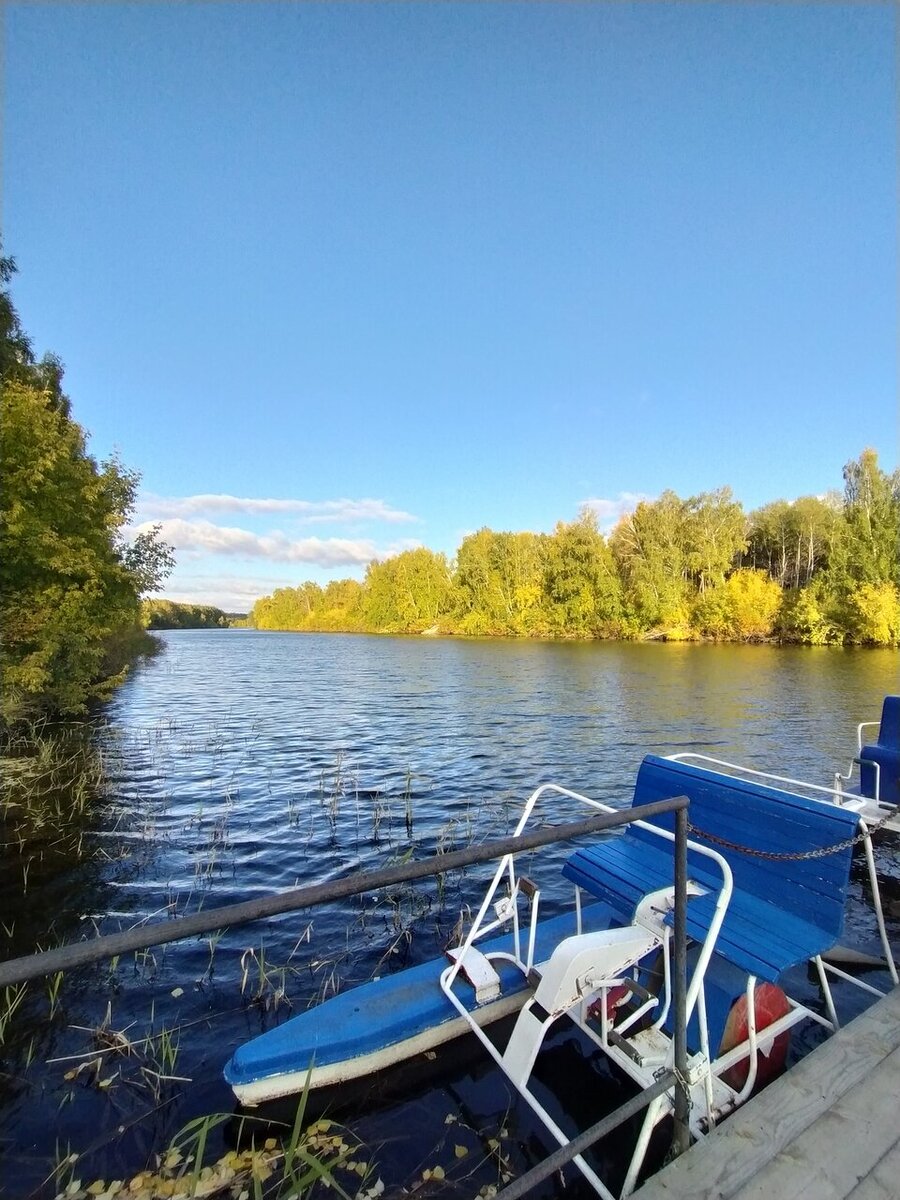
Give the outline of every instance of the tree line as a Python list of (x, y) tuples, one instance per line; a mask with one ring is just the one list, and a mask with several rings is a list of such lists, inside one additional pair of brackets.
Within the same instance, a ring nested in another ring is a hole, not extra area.
[(684, 499), (667, 490), (656, 500), (642, 502), (605, 537), (592, 510), (584, 509), (575, 521), (558, 523), (552, 533), (478, 531), (464, 538), (453, 559), (423, 547), (370, 563), (361, 582), (352, 579), (282, 588), (256, 602), (246, 623), (259, 629), (521, 637), (760, 641), (891, 646), (900, 642), (900, 472), (884, 473), (874, 450), (868, 449), (843, 468), (844, 492), (775, 501), (747, 514), (728, 487)]
[(158, 598), (147, 598), (141, 602), (141, 619), (144, 626), (150, 630), (205, 628), (226, 628), (230, 626), (235, 617), (214, 606), (184, 603)]
[(82, 712), (90, 701), (107, 695), (138, 655), (152, 651), (157, 643), (144, 632), (140, 619), (140, 595), (156, 588), (172, 567), (172, 552), (154, 530), (129, 541), (122, 534), (134, 507), (140, 477), (114, 457), (99, 463), (87, 452), (85, 432), (72, 417), (70, 400), (62, 390), (63, 366), (52, 354), (37, 360), (6, 286), (16, 270), (14, 259), (0, 256), (0, 382), (3, 386), (0, 444), (3, 466), (2, 509), (0, 513), (0, 664), (3, 686), (0, 714), (0, 733), (25, 720)]

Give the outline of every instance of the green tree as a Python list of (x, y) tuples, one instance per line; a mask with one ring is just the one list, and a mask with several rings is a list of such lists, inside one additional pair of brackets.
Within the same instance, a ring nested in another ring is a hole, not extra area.
[(45, 396), (32, 386), (13, 379), (5, 381), (0, 446), (4, 463), (3, 510), (0, 528), (0, 587), (2, 591), (2, 663), (4, 683), (3, 717), (8, 720), (44, 712), (80, 712), (89, 699), (104, 692), (110, 671), (117, 674), (125, 664), (113, 645), (138, 626), (138, 597), (145, 574), (123, 558), (118, 536), (125, 514), (111, 504), (113, 464), (100, 470), (85, 449), (83, 432), (60, 408), (48, 405)]
[(8, 286), (17, 269), (14, 258), (0, 255), (0, 376), (5, 380), (17, 378), (31, 382), (33, 378), (34, 357), (30, 340), (21, 325), (18, 313), (13, 305)]
[(801, 497), (792, 505), (795, 516), (794, 536), (795, 540), (794, 569), (789, 584), (796, 589), (809, 583), (817, 572), (827, 569), (836, 540), (839, 536), (841, 509), (839, 497), (836, 492), (830, 492), (823, 498), (812, 496)]
[(670, 635), (683, 636), (689, 629), (689, 601), (691, 597), (687, 556), (687, 526), (689, 515), (684, 502), (673, 492), (667, 490), (655, 501), (641, 501), (633, 513), (621, 520), (611, 535), (610, 545), (623, 582), (625, 600), (641, 630), (656, 630)]
[(689, 499), (684, 506), (683, 543), (684, 561), (689, 576), (702, 594), (707, 588), (720, 584), (746, 547), (746, 522), (741, 504), (733, 499), (731, 489), (724, 487), (713, 492), (703, 493)]
[(141, 618), (145, 627), (152, 629), (225, 628), (230, 624), (228, 617), (222, 610), (214, 606), (179, 603), (164, 599), (145, 599), (141, 605)]
[(503, 605), (496, 593), (491, 561), (494, 533), (486, 527), (464, 538), (457, 551), (455, 578), (458, 614), (461, 632), (478, 636), (493, 632), (494, 615)]
[(359, 581), (351, 579), (330, 581), (323, 590), (321, 611), (317, 618), (318, 627), (324, 630), (341, 631), (341, 630), (354, 631), (363, 628), (362, 611), (363, 586)]
[(867, 448), (857, 460), (849, 461), (844, 468), (844, 535), (841, 541), (837, 569), (855, 584), (878, 584), (888, 582), (900, 587), (900, 473), (887, 474), (879, 468), (877, 452)]
[(497, 532), (484, 528), (464, 539), (458, 551), (455, 577), (460, 630), (466, 634), (528, 636), (545, 632), (547, 623), (542, 608), (544, 576), (548, 539), (545, 534)]
[[(86, 449), (84, 432), (70, 417), (70, 404), (61, 389), (62, 368), (54, 358), (37, 365), (6, 287), (0, 289), (0, 363), (3, 389), (0, 452), (4, 466), (0, 536), (0, 661), (4, 686), (1, 716), (5, 723), (32, 716), (82, 711), (89, 700), (105, 693), (135, 655), (151, 645), (139, 624), (139, 595), (157, 585), (171, 567), (171, 553), (153, 530), (129, 545), (122, 530), (132, 510), (138, 477), (113, 460), (99, 467)], [(1, 259), (0, 281), (6, 284), (15, 268), (11, 259)]]
[(270, 596), (262, 598), (255, 603), (248, 618), (248, 624), (260, 629), (279, 630), (300, 630), (317, 628), (316, 623), (324, 608), (324, 593), (320, 586), (310, 581), (295, 588), (289, 587), (278, 589)]
[(33, 386), (44, 395), (45, 401), (49, 406), (61, 409), (67, 416), (71, 415), (69, 401), (62, 391), (63, 366), (57, 357), (47, 353), (40, 362), (36, 361), (30, 340), (22, 327), (18, 313), (13, 304), (8, 286), (17, 269), (14, 258), (0, 254), (0, 378), (6, 382), (15, 381)]
[(367, 569), (363, 591), (362, 608), (365, 626), (372, 630), (386, 632), (421, 632), (434, 626), (450, 609), (453, 597), (451, 576), (445, 555), (420, 547), (383, 560), (370, 563)]
[(583, 509), (576, 521), (569, 523), (559, 522), (547, 544), (544, 582), (545, 608), (552, 630), (559, 634), (581, 637), (603, 635), (608, 636), (615, 633), (622, 616), (622, 589), (612, 552), (599, 530), (596, 516), (590, 509)]
[(744, 566), (764, 569), (784, 588), (799, 588), (807, 585), (816, 573), (827, 568), (835, 542), (839, 536), (842, 517), (840, 500), (834, 493), (823, 499), (813, 496), (802, 497), (792, 503), (782, 500), (774, 501), (752, 512), (749, 517), (748, 544), (744, 557)]
[[(898, 589), (900, 581), (900, 474), (887, 475), (879, 466), (876, 451), (869, 449), (843, 467), (845, 484), (841, 514), (818, 591), (820, 607), (837, 640), (853, 643), (892, 644), (891, 621), (877, 618), (877, 611), (890, 612), (890, 603), (884, 599), (893, 593), (881, 588)], [(883, 599), (876, 603), (874, 596), (879, 596)]]
[(778, 616), (776, 627), (779, 638), (783, 641), (812, 645), (822, 645), (839, 643), (843, 640), (841, 631), (835, 626), (830, 618), (826, 584), (823, 577), (819, 576), (802, 589), (786, 591), (783, 595), (781, 609)]

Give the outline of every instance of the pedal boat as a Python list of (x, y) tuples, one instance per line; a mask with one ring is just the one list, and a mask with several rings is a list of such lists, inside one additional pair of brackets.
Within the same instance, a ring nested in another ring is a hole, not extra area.
[[(356, 1080), (432, 1051), (462, 1034), (473, 1034), (560, 1145), (569, 1141), (530, 1087), (532, 1069), (548, 1031), (561, 1019), (570, 1022), (643, 1090), (674, 1065), (672, 951), (674, 821), (669, 817), (633, 821), (620, 833), (601, 837), (573, 851), (561, 873), (575, 887), (571, 910), (546, 918), (541, 915), (540, 889), (517, 871), (515, 853), (501, 859), (465, 940), (438, 959), (363, 984), (291, 1019), (240, 1047), (225, 1068), (225, 1077), (243, 1106)], [(687, 999), (691, 1136), (698, 1139), (751, 1094), (797, 1023), (808, 1018), (832, 1032), (839, 1024), (830, 975), (881, 996), (882, 991), (826, 963), (822, 957), (841, 935), (852, 851), (861, 818), (855, 810), (693, 763), (649, 755), (639, 769), (632, 805), (635, 811), (647, 803), (682, 795), (689, 796), (688, 905), (689, 966)], [(674, 1087), (650, 1101), (620, 1194), (629, 1195), (637, 1185), (653, 1130), (675, 1107)], [(544, 784), (528, 798), (514, 835), (521, 836), (539, 807), (566, 797), (599, 812), (617, 810), (555, 784)], [(792, 969), (812, 963), (818, 976), (824, 1014), (786, 994)], [(603, 1200), (614, 1196), (583, 1157), (572, 1160)], [(516, 1020), (504, 1047), (486, 1035), (487, 1026), (512, 1015)]]

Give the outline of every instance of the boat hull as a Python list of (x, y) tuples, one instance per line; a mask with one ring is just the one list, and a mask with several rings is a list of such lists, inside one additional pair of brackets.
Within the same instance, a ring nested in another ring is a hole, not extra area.
[[(440, 976), (449, 963), (442, 957), (366, 983), (292, 1018), (238, 1048), (223, 1072), (240, 1104), (251, 1107), (292, 1094), (345, 1084), (387, 1070), (471, 1032), (471, 1026), (456, 1010), (440, 988)], [(512, 962), (494, 960), (503, 985), (498, 999), (477, 1006), (473, 988), (461, 982), (459, 990), (480, 1028), (517, 1013), (531, 993), (526, 980)], [(541, 922), (536, 943), (536, 961), (543, 961), (561, 940), (577, 931), (573, 912)], [(584, 907), (582, 921), (585, 932), (606, 928), (611, 924), (611, 910), (601, 902)], [(510, 952), (514, 945), (511, 931), (479, 945), (482, 952)]]

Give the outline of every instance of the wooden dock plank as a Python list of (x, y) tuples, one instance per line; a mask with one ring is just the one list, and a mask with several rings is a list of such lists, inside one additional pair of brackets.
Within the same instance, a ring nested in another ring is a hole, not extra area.
[[(859, 1195), (858, 1200), (881, 1200), (877, 1164), (889, 1161), (900, 1132), (895, 1099), (900, 1092), (900, 989), (896, 989), (823, 1044), (686, 1154), (646, 1183), (639, 1193), (641, 1200), (763, 1200), (842, 1200), (871, 1176), (871, 1195)], [(776, 1183), (772, 1174), (763, 1182), (769, 1169), (780, 1172)], [(891, 1196), (897, 1194), (897, 1175), (893, 1176)]]
[(900, 1188), (900, 1143), (898, 1143), (881, 1159), (867, 1176), (848, 1195), (847, 1200), (894, 1200)]
[(805, 1196), (814, 1196), (821, 1200), (845, 1200), (869, 1173), (897, 1144), (900, 1137), (900, 1123), (895, 1105), (900, 1091), (900, 1052), (899, 1048), (876, 1066), (861, 1083), (847, 1092), (759, 1171), (739, 1192), (740, 1200), (792, 1200)]

